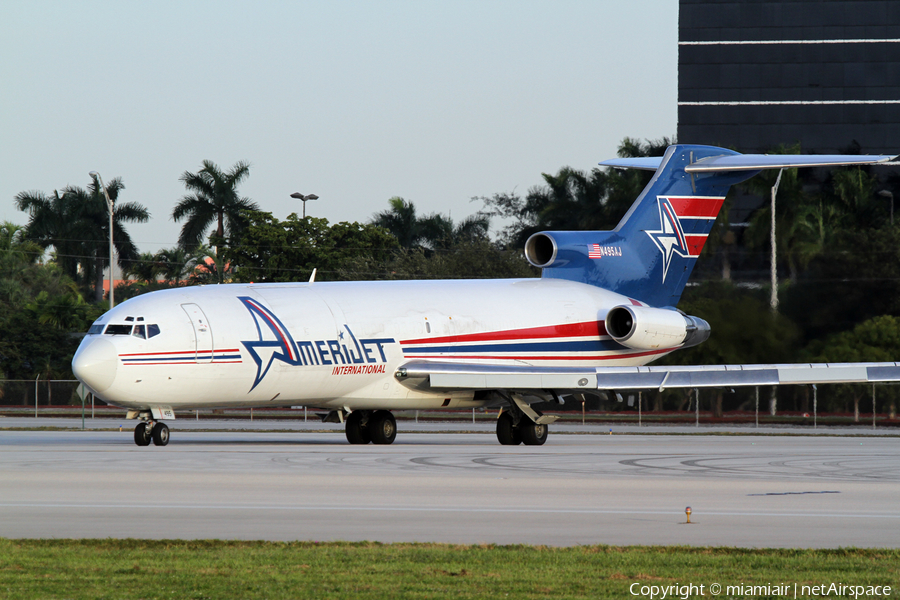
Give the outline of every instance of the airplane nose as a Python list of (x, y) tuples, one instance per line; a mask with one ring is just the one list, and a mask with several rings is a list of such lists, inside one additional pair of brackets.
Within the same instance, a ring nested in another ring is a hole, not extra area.
[(72, 366), (75, 376), (95, 392), (100, 393), (108, 389), (112, 384), (115, 378), (118, 362), (118, 357), (115, 347), (107, 339), (97, 338), (87, 344), (78, 351), (73, 359)]

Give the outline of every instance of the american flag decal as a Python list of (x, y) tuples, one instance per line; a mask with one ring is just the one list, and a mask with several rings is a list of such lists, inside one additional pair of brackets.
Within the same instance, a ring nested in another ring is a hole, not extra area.
[(615, 246), (601, 246), (598, 244), (588, 244), (588, 257), (591, 259), (600, 259), (606, 256), (611, 256), (613, 257), (622, 256), (621, 247)]

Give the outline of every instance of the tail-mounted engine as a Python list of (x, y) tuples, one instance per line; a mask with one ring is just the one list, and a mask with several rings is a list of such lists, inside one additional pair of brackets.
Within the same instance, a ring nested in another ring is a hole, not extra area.
[(559, 248), (555, 239), (546, 233), (539, 233), (531, 236), (527, 241), (525, 247), (525, 255), (527, 260), (534, 266), (540, 268), (553, 267), (558, 255)]
[(691, 347), (704, 342), (710, 336), (710, 326), (705, 320), (685, 314), (676, 310), (637, 306), (623, 306), (615, 307), (609, 311), (605, 322), (607, 332), (614, 340), (628, 348), (646, 350), (680, 347)]
[(597, 266), (595, 260), (605, 256), (622, 257), (621, 238), (613, 232), (556, 231), (535, 233), (525, 243), (525, 256), (533, 266), (544, 269), (548, 268), (573, 267), (583, 268)]

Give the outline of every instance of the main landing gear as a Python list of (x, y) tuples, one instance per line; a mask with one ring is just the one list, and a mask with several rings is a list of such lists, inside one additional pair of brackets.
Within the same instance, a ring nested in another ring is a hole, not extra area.
[(546, 441), (549, 433), (547, 424), (537, 424), (532, 421), (526, 415), (521, 416), (517, 425), (511, 412), (504, 412), (499, 417), (497, 423), (497, 435), (499, 442), (503, 445), (517, 445), (523, 443), (526, 445), (543, 445)]
[(384, 445), (393, 443), (397, 432), (395, 419), (390, 411), (382, 410), (372, 411), (362, 410), (355, 410), (348, 415), (345, 422), (346, 437), (351, 444), (366, 444), (370, 442)]
[(169, 440), (169, 428), (162, 422), (147, 421), (138, 423), (134, 431), (134, 437), (135, 443), (139, 446), (148, 446), (152, 441), (155, 446), (164, 446), (168, 444)]
[(517, 445), (521, 443), (534, 446), (542, 445), (546, 442), (549, 432), (547, 424), (554, 421), (557, 417), (543, 415), (533, 409), (519, 397), (515, 395), (507, 396), (509, 407), (501, 412), (497, 421), (497, 433), (498, 441), (503, 445)]

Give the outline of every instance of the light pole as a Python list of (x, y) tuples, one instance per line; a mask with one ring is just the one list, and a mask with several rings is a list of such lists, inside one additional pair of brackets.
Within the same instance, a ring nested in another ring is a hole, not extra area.
[(892, 192), (888, 190), (882, 190), (878, 192), (878, 195), (890, 199), (891, 204), (890, 215), (890, 222), (893, 227), (894, 221), (894, 197)]
[(776, 198), (777, 192), (784, 169), (780, 169), (775, 183), (771, 190), (771, 246), (770, 250), (771, 254), (771, 285), (770, 306), (773, 312), (777, 311), (778, 306), (777, 283), (776, 254)]
[(113, 224), (113, 204), (104, 185), (99, 172), (95, 171), (91, 171), (89, 175), (96, 178), (98, 182), (106, 200), (109, 214), (109, 291), (110, 309), (114, 308), (114, 283), (113, 279), (114, 257)]
[(304, 195), (298, 192), (295, 192), (290, 195), (291, 198), (300, 199), (303, 203), (303, 219), (306, 215), (305, 205), (308, 200), (315, 200), (319, 198), (318, 196), (314, 194)]
[[(773, 313), (777, 312), (778, 306), (777, 270), (776, 233), (776, 197), (784, 169), (780, 169), (775, 183), (771, 189), (771, 246), (770, 250), (771, 254), (771, 283), (770, 306)], [(776, 388), (774, 385), (771, 389), (769, 412), (773, 417), (776, 413), (777, 403)]]

